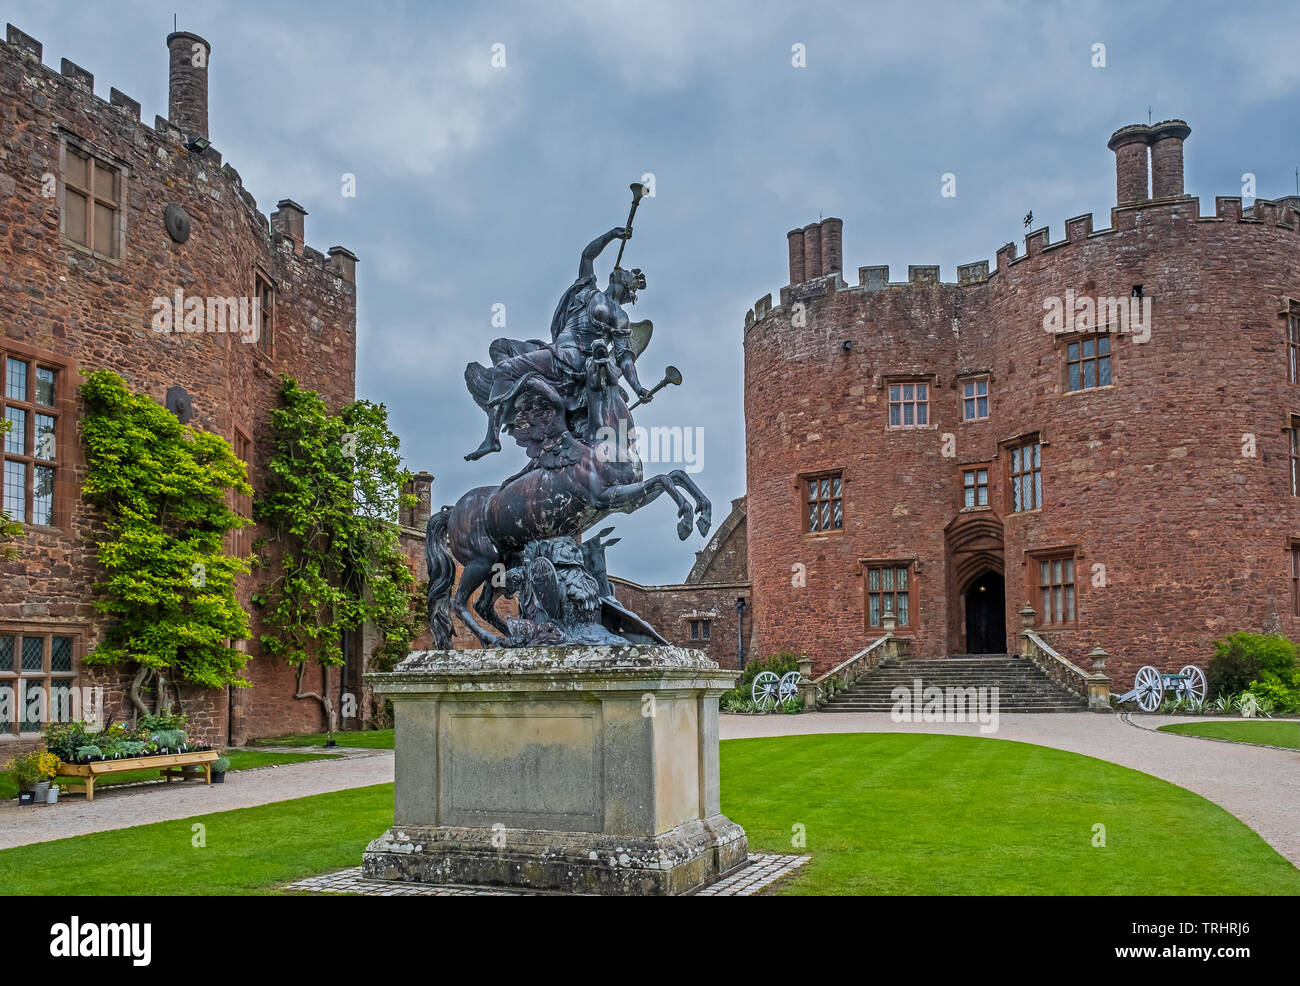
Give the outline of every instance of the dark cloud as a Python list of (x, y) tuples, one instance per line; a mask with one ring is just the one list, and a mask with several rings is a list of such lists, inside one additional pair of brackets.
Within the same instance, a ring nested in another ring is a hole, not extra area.
[[(482, 422), (460, 379), (465, 362), (485, 359), (493, 304), (505, 304), (510, 336), (540, 336), (587, 240), (626, 217), (628, 182), (652, 172), (658, 195), (642, 207), (628, 257), (650, 280), (637, 311), (657, 324), (643, 376), (656, 380), (668, 362), (682, 367), (687, 383), (664, 394), (637, 423), (705, 427), (705, 468), (698, 478), (722, 513), (744, 489), (741, 341), (745, 310), (785, 281), (785, 231), (826, 214), (844, 218), (844, 259), (851, 284), (859, 265), (941, 264), (944, 278), (1024, 233), (1019, 220), (1028, 210), (1059, 239), (1065, 218), (1092, 210), (1102, 228), (1113, 200), (1113, 160), (1104, 143), (1114, 128), (1153, 117), (1188, 119), (1187, 185), (1212, 206), (1213, 195), (1240, 195), (1243, 173), (1254, 173), (1264, 197), (1292, 193), (1299, 154), (1292, 134), (1300, 76), (1294, 46), (1300, 15), (1294, 5), (1106, 2), (901, 5), (746, 3), (395, 4), (206, 2), (179, 9), (180, 26), (212, 42), (211, 134), (264, 208), (288, 196), (308, 207), (308, 240), (320, 249), (341, 242), (359, 254), (359, 393), (388, 404), (410, 465), (437, 474), (436, 500), (450, 503), (467, 487), (498, 481), (522, 462), (515, 450), (472, 465), (460, 457), (480, 440)], [(95, 72), (99, 93), (113, 85), (143, 102), (146, 120), (166, 111), (166, 37), (176, 4), (11, 3), (10, 20), (45, 43), (47, 63), (65, 56)], [(611, 553), (611, 567), (640, 582), (679, 581), (701, 543), (675, 540), (673, 507), (665, 500), (617, 522), (625, 541)], [(957, 175), (957, 198), (938, 195), (944, 172)], [(339, 195), (343, 173), (356, 175), (356, 198)], [(504, 44), (507, 69), (491, 68), (492, 45)], [(807, 68), (791, 67), (793, 44), (806, 46)], [(1106, 68), (1090, 65), (1097, 43), (1106, 45)]]

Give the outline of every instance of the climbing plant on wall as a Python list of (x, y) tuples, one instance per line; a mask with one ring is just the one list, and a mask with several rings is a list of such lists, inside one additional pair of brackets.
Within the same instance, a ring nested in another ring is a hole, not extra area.
[[(399, 506), (414, 506), (416, 497), (400, 492), (411, 476), (402, 466), (397, 437), (389, 430), (386, 406), (359, 399), (332, 415), (317, 392), (302, 389), (292, 377), (281, 377), (280, 406), (271, 413), (271, 455), (266, 493), (254, 506), (254, 515), (271, 530), (261, 554), (273, 572), (265, 590), (252, 597), (263, 608), (267, 632), (260, 637), (263, 650), (297, 668), (296, 698), (317, 700), (325, 710), (329, 732), (336, 731), (340, 716), (329, 683), (328, 669), (345, 662), (344, 637), (369, 623), (378, 628), (383, 652), (405, 651), (418, 632), (411, 598), (415, 580), (401, 550), (397, 520)], [(307, 690), (303, 684), (305, 669), (314, 663), (324, 668), (320, 690)]]
[(249, 637), (248, 617), (233, 593), (236, 575), (250, 570), (246, 561), (225, 553), (226, 534), (247, 524), (229, 505), (229, 494), (251, 496), (244, 466), (223, 437), (184, 425), (152, 397), (132, 393), (118, 375), (102, 369), (91, 374), (79, 391), (86, 405), (83, 426), (87, 466), (83, 497), (100, 509), (106, 537), (98, 542), (97, 557), (104, 570), (93, 605), (115, 619), (103, 643), (84, 659), (89, 665), (138, 664), (131, 691), (132, 702), (141, 714), (150, 712), (143, 693), (152, 692), (154, 712), (171, 707), (170, 686), (187, 683), (207, 688), (246, 684), (240, 674), (247, 657), (230, 643)]
[[(17, 550), (14, 542), (23, 531), (23, 527), (18, 519), (10, 519), (6, 512), (0, 509), (0, 559), (11, 559), (17, 556)], [(12, 428), (13, 422), (6, 418), (0, 418), (0, 444), (3, 444), (5, 433)]]

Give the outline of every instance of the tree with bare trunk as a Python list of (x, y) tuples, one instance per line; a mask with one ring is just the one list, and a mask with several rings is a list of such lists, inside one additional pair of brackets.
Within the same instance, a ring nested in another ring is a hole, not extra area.
[[(411, 475), (401, 465), (398, 440), (388, 427), (386, 407), (359, 399), (331, 415), (318, 393), (301, 389), (293, 378), (282, 377), (281, 405), (273, 411), (270, 434), (272, 453), (265, 496), (255, 504), (254, 514), (271, 532), (259, 551), (261, 560), (273, 573), (265, 588), (252, 597), (263, 608), (266, 631), (259, 638), (265, 653), (279, 657), (298, 670), (295, 697), (320, 703), (330, 737), (341, 725), (332, 670), (345, 662), (345, 639), (369, 623), (377, 628), (386, 648), (405, 648), (417, 634), (411, 599), (416, 580), (401, 550), (397, 520), (399, 506), (414, 506), (416, 497), (401, 492)], [(303, 683), (310, 664), (321, 667), (319, 690)]]
[(249, 637), (248, 617), (234, 594), (235, 577), (250, 570), (247, 560), (225, 554), (226, 535), (249, 522), (230, 509), (231, 495), (251, 495), (244, 466), (223, 437), (186, 426), (154, 398), (130, 392), (121, 378), (106, 370), (93, 372), (79, 390), (86, 406), (82, 426), (88, 466), (82, 495), (97, 508), (104, 532), (97, 545), (97, 559), (103, 570), (94, 606), (114, 618), (101, 644), (84, 660), (89, 665), (136, 664), (130, 691), (131, 702), (139, 715), (164, 712), (179, 704), (181, 685), (215, 688), (246, 685), (240, 674), (248, 657), (231, 644)]

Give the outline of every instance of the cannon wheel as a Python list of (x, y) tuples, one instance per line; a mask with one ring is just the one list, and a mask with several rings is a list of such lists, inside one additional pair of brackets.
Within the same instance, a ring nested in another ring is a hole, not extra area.
[(754, 702), (762, 708), (769, 708), (776, 704), (779, 696), (780, 680), (774, 672), (764, 671), (756, 675), (752, 682), (751, 695)]
[(800, 671), (789, 671), (781, 677), (779, 683), (779, 700), (783, 703), (789, 699), (796, 697), (798, 693), (798, 686), (801, 679)]
[(1183, 694), (1199, 701), (1204, 701), (1207, 693), (1207, 686), (1205, 674), (1198, 666), (1188, 665), (1180, 669), (1180, 674), (1186, 677), (1183, 686)]
[(1147, 665), (1139, 669), (1135, 681), (1136, 700), (1141, 710), (1148, 713), (1157, 711), (1163, 702), (1164, 688), (1163, 678), (1155, 666)]

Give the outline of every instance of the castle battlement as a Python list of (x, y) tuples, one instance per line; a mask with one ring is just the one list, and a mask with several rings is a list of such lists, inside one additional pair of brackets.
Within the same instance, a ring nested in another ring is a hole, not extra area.
[(790, 263), (790, 283), (780, 289), (780, 303), (773, 307), (771, 294), (757, 301), (745, 316), (745, 329), (791, 305), (844, 292), (868, 292), (905, 289), (977, 288), (1032, 258), (1132, 230), (1157, 218), (1162, 222), (1245, 224), (1280, 231), (1279, 235), (1300, 235), (1300, 195), (1274, 200), (1258, 198), (1246, 209), (1240, 196), (1217, 196), (1213, 215), (1201, 215), (1199, 198), (1184, 193), (1182, 146), (1191, 129), (1183, 120), (1169, 120), (1154, 124), (1133, 124), (1115, 131), (1107, 145), (1117, 154), (1117, 203), (1111, 210), (1109, 227), (1096, 229), (1092, 213), (1066, 219), (1063, 239), (1052, 242), (1048, 225), (1025, 234), (1022, 250), (1012, 241), (995, 250), (992, 271), (987, 259), (957, 266), (955, 281), (942, 281), (938, 265), (909, 265), (907, 281), (889, 281), (889, 266), (865, 266), (858, 268), (858, 285), (847, 287), (842, 277), (842, 219), (827, 219), (787, 233)]
[[(118, 130), (134, 125), (135, 132), (122, 135), (133, 143), (148, 142), (147, 158), (156, 164), (190, 162), (195, 180), (206, 184), (219, 177), (247, 208), (250, 220), (278, 247), (287, 242), (296, 258), (346, 281), (355, 284), (356, 255), (339, 245), (324, 253), (306, 246), (302, 220), (307, 211), (288, 199), (282, 200), (270, 218), (259, 210), (255, 199), (245, 188), (237, 170), (225, 162), (207, 137), (207, 69), (210, 46), (203, 38), (184, 31), (168, 35), (169, 60), (169, 116), (156, 116), (152, 126), (142, 120), (141, 103), (111, 86), (108, 100), (94, 92), (94, 74), (64, 57), (57, 71), (43, 62), (43, 43), (8, 23), (2, 51), (22, 60), (23, 81), (33, 88), (48, 88), (52, 94), (65, 93), (78, 104), (77, 109), (104, 122), (119, 124)], [(196, 58), (197, 46), (202, 46), (202, 58)], [(221, 194), (209, 189), (207, 195)]]

